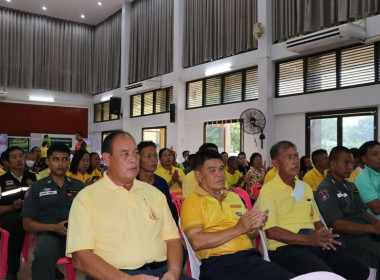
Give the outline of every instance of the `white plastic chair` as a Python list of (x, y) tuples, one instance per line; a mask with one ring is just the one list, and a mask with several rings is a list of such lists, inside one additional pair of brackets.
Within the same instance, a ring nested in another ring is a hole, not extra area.
[(301, 275), (291, 279), (292, 280), (345, 280), (345, 278), (341, 277), (341, 276), (334, 273), (322, 271), (318, 271), (320, 272), (314, 272)]
[[(180, 229), (181, 231), (186, 244), (188, 255), (189, 261), (190, 263), (191, 277), (196, 280), (199, 280), (200, 272), (200, 267), (201, 263), (196, 256), (194, 251), (192, 247), (185, 234), (183, 233), (181, 227)], [(180, 225), (180, 218), (178, 224)]]

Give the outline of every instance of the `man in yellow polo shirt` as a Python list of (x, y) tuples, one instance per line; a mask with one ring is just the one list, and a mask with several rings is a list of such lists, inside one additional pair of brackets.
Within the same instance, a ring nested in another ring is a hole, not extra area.
[(263, 260), (258, 250), (252, 248), (252, 243), (251, 239), (255, 238), (258, 229), (264, 224), (268, 214), (267, 211), (260, 212), (255, 205), (252, 210), (247, 212), (239, 196), (224, 189), (225, 181), (224, 165), (221, 156), (217, 151), (209, 150), (202, 150), (197, 153), (194, 159), (195, 174), (199, 182), (195, 189), (183, 202), (181, 214), (181, 226), (202, 264), (200, 268), (200, 279), (216, 280), (247, 279), (291, 279), (293, 275), (279, 266)]
[(340, 246), (340, 242), (334, 239), (340, 236), (332, 233), (332, 228), (328, 229), (321, 223), (318, 208), (315, 203), (313, 193), (309, 185), (305, 184), (296, 178), (300, 167), (300, 159), (295, 145), (288, 141), (281, 141), (274, 145), (270, 151), (272, 163), (279, 171), (273, 179), (262, 187), (258, 200), (260, 210), (269, 209), (269, 217), (263, 228), (268, 240), (268, 251), (271, 261), (278, 264), (297, 275), (318, 271), (325, 271), (334, 272), (348, 279), (367, 279), (370, 270), (362, 261)]
[(87, 279), (129, 279), (128, 275), (140, 275), (141, 279), (191, 279), (182, 274), (182, 245), (179, 238), (178, 229), (171, 215), (165, 196), (156, 188), (146, 183), (136, 180), (139, 168), (139, 153), (135, 142), (131, 135), (122, 131), (116, 131), (105, 138), (103, 145), (103, 158), (108, 168), (103, 178), (80, 192), (73, 202), (69, 218), (66, 254), (73, 257), (73, 266), (87, 274)]
[(329, 165), (328, 156), (328, 154), (326, 150), (323, 149), (319, 149), (312, 152), (312, 160), (314, 167), (305, 174), (303, 178), (303, 181), (309, 185), (310, 185), (314, 193), (318, 188), (319, 184), (324, 180), (327, 174)]

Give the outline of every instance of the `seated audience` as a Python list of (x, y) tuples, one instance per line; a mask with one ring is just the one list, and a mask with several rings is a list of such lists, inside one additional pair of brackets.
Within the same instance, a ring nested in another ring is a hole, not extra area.
[(166, 180), (169, 186), (171, 192), (172, 191), (182, 190), (182, 182), (185, 176), (184, 172), (179, 168), (175, 167), (172, 165), (173, 161), (173, 157), (171, 152), (170, 150), (166, 148), (162, 148), (159, 152), (159, 158), (161, 165), (154, 173), (159, 176)]
[[(191, 171), (187, 174), (186, 175), (183, 181), (183, 187), (182, 185), (183, 192), (182, 197), (185, 198), (191, 193), (192, 193), (195, 188), (199, 183), (196, 177), (194, 170), (192, 171)], [(218, 151), (218, 149), (216, 145), (212, 143), (204, 143), (199, 147), (199, 151), (208, 149), (211, 150)], [(225, 182), (225, 188), (227, 189), (228, 187), (227, 182)]]
[(67, 256), (72, 257), (73, 265), (87, 275), (87, 279), (180, 279), (185, 280), (190, 278), (182, 274), (182, 246), (179, 236), (178, 229), (170, 213), (166, 198), (159, 190), (152, 186), (136, 179), (139, 167), (139, 154), (135, 141), (127, 132), (117, 131), (108, 135), (103, 143), (103, 158), (108, 167), (108, 171), (104, 174), (104, 178), (90, 187), (83, 189), (78, 195), (74, 201), (70, 212), (66, 252)]
[(228, 168), (229, 169), (225, 170), (227, 185), (228, 183), (228, 188), (241, 188), (245, 189), (245, 185), (244, 183), (245, 177), (240, 173), (238, 169), (239, 167), (239, 162), (237, 157), (235, 156), (231, 156), (228, 160)]
[(182, 164), (184, 168), (185, 171), (188, 166), (188, 157), (190, 154), (191, 153), (187, 150), (186, 150), (182, 152), (182, 155), (184, 159), (184, 163), (183, 161)]
[(313, 169), (313, 165), (311, 161), (307, 156), (302, 156), (300, 160), (300, 170), (299, 175), (298, 175), (300, 180), (302, 180), (305, 174), (312, 169)]
[(30, 190), (26, 193), (24, 207), (21, 213), (24, 229), (29, 232), (37, 234), (37, 238), (32, 265), (32, 279), (50, 280), (56, 278), (57, 260), (65, 255), (67, 226), (69, 213), (71, 205), (78, 192), (84, 188), (83, 182), (72, 178), (66, 177), (65, 173), (69, 166), (70, 162), (70, 150), (64, 143), (55, 143), (48, 149), (46, 162), (50, 170), (49, 176), (33, 183), (32, 184)]
[(360, 195), (363, 201), (367, 204), (368, 208), (368, 212), (375, 216), (378, 219), (380, 219), (380, 158), (380, 143), (377, 141), (368, 141), (359, 148), (359, 152), (362, 160), (365, 166), (362, 172), (356, 177), (355, 182), (356, 185), (359, 190)]
[(323, 149), (317, 149), (319, 150), (315, 150), (312, 154), (312, 161), (314, 165), (314, 168), (309, 171), (304, 175), (303, 180), (306, 183), (311, 186), (311, 187), (314, 193), (315, 192), (320, 184), (326, 176), (328, 169), (329, 166), (328, 155), (327, 151)]
[(34, 169), (36, 173), (38, 173), (43, 170), (47, 168), (48, 167), (46, 163), (44, 158), (42, 158), (41, 151), (41, 149), (40, 148), (36, 146), (31, 149), (31, 151), (35, 153), (36, 157), (35, 167)]
[(225, 177), (224, 166), (221, 155), (217, 151), (211, 150), (200, 150), (196, 155), (194, 161), (195, 174), (199, 182), (193, 192), (184, 200), (181, 213), (181, 226), (197, 256), (201, 260), (200, 279), (216, 280), (247, 279), (289, 279), (294, 276), (284, 269), (272, 263), (263, 260), (259, 251), (252, 248), (252, 241), (267, 218), (268, 211), (259, 212), (256, 205), (248, 212), (239, 196), (232, 192), (225, 190)]
[(354, 183), (357, 176), (364, 168), (364, 164), (362, 163), (360, 155), (359, 150), (358, 148), (351, 148), (350, 150), (353, 156), (354, 160), (353, 169), (351, 173), (349, 178), (347, 178), (347, 181)]
[(5, 174), (9, 169), (9, 165), (7, 161), (5, 159), (5, 155), (6, 155), (5, 151), (1, 153), (1, 162), (2, 164), (0, 170), (0, 176)]
[(166, 197), (167, 202), (171, 212), (174, 220), (178, 223), (178, 215), (176, 207), (173, 203), (171, 197), (168, 184), (164, 179), (153, 173), (157, 168), (158, 163), (157, 146), (154, 142), (150, 141), (143, 141), (137, 145), (140, 156), (139, 167), (139, 172), (136, 179), (152, 185), (162, 192)]
[[(223, 158), (224, 168), (226, 171), (228, 168), (228, 159), (229, 157), (227, 152), (223, 151), (221, 154), (222, 158)], [(218, 149), (216, 145), (215, 144), (216, 150), (217, 152), (218, 150)]]
[(101, 166), (101, 162), (99, 154), (95, 152), (91, 152), (90, 155), (90, 168), (91, 166), (92, 170), (95, 170), (99, 171), (102, 176), (103, 176), (104, 171), (106, 171), (104, 167)]
[(244, 152), (240, 152), (238, 155), (239, 167), (239, 171), (242, 175), (246, 175), (247, 171), (250, 169), (250, 166), (246, 159), (246, 153)]
[[(365, 211), (367, 207), (363, 202), (356, 187), (353, 183), (346, 181), (353, 169), (353, 156), (348, 148), (341, 146), (337, 146), (331, 150), (329, 157), (330, 169), (326, 177), (319, 186), (315, 195), (315, 199), (322, 215), (327, 225), (333, 228), (335, 232), (339, 233), (341, 242), (343, 241), (346, 249), (356, 255), (370, 267), (379, 269), (380, 257), (380, 241), (378, 238), (380, 234), (380, 221)], [(380, 279), (380, 271), (379, 275), (378, 279)]]
[(187, 158), (187, 168), (185, 168), (184, 173), (187, 174), (191, 172), (192, 170), (193, 172), (193, 161), (195, 154), (189, 154)]
[(175, 151), (171, 151), (172, 155), (172, 165), (175, 167), (179, 168), (183, 171), (184, 171), (184, 167), (181, 163), (177, 162), (177, 153)]
[(270, 152), (273, 164), (279, 171), (273, 179), (262, 187), (258, 200), (260, 210), (269, 210), (269, 216), (264, 228), (268, 242), (267, 246), (269, 255), (272, 262), (276, 263), (297, 275), (318, 271), (334, 272), (349, 280), (367, 279), (370, 270), (364, 262), (340, 246), (340, 242), (334, 239), (340, 236), (332, 233), (332, 228), (328, 229), (321, 223), (318, 208), (315, 202), (311, 187), (297, 178), (300, 166), (299, 156), (295, 145), (288, 141), (281, 141), (272, 146)]
[(266, 172), (265, 168), (263, 166), (262, 158), (260, 154), (258, 153), (253, 153), (250, 158), (250, 166), (251, 166), (245, 177), (246, 184), (247, 188), (250, 188), (255, 185), (262, 184), (263, 184)]
[(73, 178), (77, 179), (83, 182), (86, 186), (92, 184), (102, 178), (102, 177), (101, 173), (96, 169), (94, 171), (90, 165), (90, 157), (89, 153), (85, 150), (80, 150), (75, 153), (70, 165), (70, 170), (66, 172), (66, 175)]
[(24, 152), (20, 147), (12, 146), (7, 149), (4, 153), (4, 161), (9, 165), (9, 170), (4, 175), (0, 176), (1, 195), (0, 204), (0, 226), (9, 232), (8, 255), (7, 263), (8, 267), (7, 275), (6, 279), (9, 280), (17, 279), (17, 274), (20, 264), (20, 256), (24, 241), (25, 232), (22, 225), (22, 219), (20, 215), (24, 202), (24, 197), (29, 185), (37, 179), (35, 173), (32, 173), (24, 169), (24, 165), (25, 161)]

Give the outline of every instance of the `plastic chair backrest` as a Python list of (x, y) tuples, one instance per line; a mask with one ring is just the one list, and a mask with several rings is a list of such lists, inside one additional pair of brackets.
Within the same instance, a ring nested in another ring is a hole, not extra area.
[(76, 274), (75, 269), (72, 265), (72, 260), (71, 258), (63, 257), (57, 261), (57, 265), (60, 264), (65, 264), (66, 266), (66, 279), (69, 280), (75, 280), (76, 278)]
[(176, 197), (172, 197), (172, 201), (176, 207), (178, 215), (178, 217), (180, 217), (181, 209), (183, 201), (183, 198), (182, 197), (174, 196)]
[[(200, 267), (201, 263), (196, 256), (194, 251), (191, 245), (186, 236), (182, 231), (181, 229), (180, 229), (183, 235), (183, 237), (185, 241), (187, 249), (189, 261), (190, 263), (191, 277), (196, 280), (199, 280), (200, 272)], [(180, 224), (180, 218), (179, 220), (179, 226)]]
[(319, 271), (317, 272), (313, 272), (297, 276), (297, 277), (290, 279), (293, 280), (320, 280), (324, 279), (335, 280), (342, 280), (346, 279), (342, 277), (341, 276), (334, 273), (323, 271)]
[(177, 195), (182, 196), (182, 190), (178, 190), (176, 191), (170, 191), (170, 194), (172, 198), (175, 197), (179, 196)]
[(0, 277), (1, 279), (5, 279), (6, 278), (7, 270), (8, 266), (7, 266), (8, 246), (9, 236), (9, 232), (2, 228), (0, 228), (1, 236), (0, 247), (1, 245), (0, 258)]
[(252, 208), (252, 204), (248, 193), (244, 190), (239, 188), (235, 188), (234, 191), (234, 192), (240, 196), (240, 197), (244, 202), (247, 209), (247, 210), (251, 210)]
[(263, 185), (254, 185), (255, 186), (252, 186), (251, 191), (252, 197), (255, 199), (253, 200), (257, 200), (258, 197), (260, 193), (260, 191)]

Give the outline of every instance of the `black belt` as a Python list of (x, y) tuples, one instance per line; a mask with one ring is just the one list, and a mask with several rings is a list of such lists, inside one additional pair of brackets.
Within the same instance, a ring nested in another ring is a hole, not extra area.
[(160, 262), (155, 262), (147, 263), (142, 266), (138, 268), (129, 270), (130, 269), (120, 269), (123, 271), (140, 270), (148, 270), (160, 268), (166, 265), (167, 263), (167, 261), (162, 261)]

